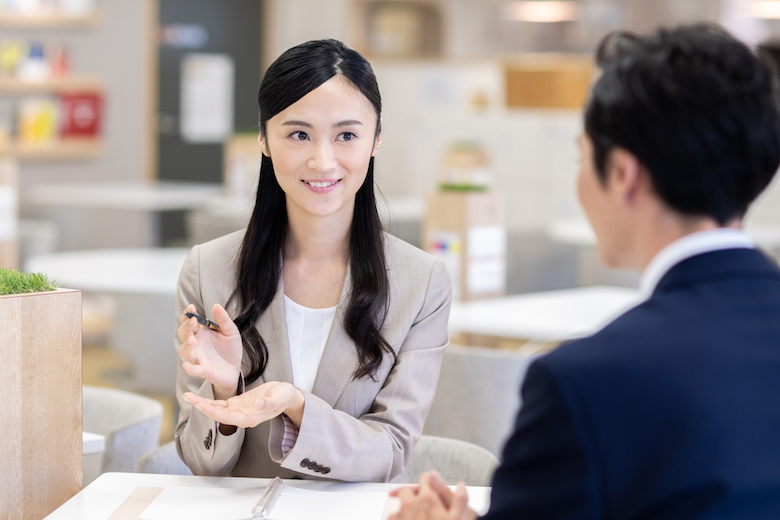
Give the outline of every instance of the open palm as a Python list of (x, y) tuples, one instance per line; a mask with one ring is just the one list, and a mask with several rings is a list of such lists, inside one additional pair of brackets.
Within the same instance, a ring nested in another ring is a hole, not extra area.
[(258, 386), (240, 395), (232, 397), (226, 400), (212, 400), (201, 397), (189, 392), (185, 393), (183, 397), (212, 419), (226, 425), (232, 425), (244, 428), (254, 427), (283, 413), (294, 399), (298, 390), (291, 384), (284, 382), (271, 381)]

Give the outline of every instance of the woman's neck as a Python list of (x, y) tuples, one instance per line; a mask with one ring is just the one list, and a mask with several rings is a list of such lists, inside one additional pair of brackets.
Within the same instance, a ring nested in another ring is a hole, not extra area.
[(288, 207), (288, 230), (284, 254), (285, 261), (294, 261), (317, 264), (336, 263), (347, 265), (349, 257), (349, 244), (352, 219), (352, 212), (342, 212), (324, 217), (314, 215), (293, 210)]

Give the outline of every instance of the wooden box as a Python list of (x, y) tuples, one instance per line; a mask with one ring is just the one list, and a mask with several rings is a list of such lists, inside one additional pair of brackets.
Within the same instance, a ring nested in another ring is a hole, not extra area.
[(423, 227), (423, 242), (425, 250), (444, 261), (453, 285), (453, 301), (464, 301), (504, 295), (506, 288), (506, 248), (505, 201), (502, 194), (489, 191), (444, 191), (431, 194), (428, 198), (426, 215)]
[(575, 109), (582, 108), (586, 103), (594, 71), (592, 57), (549, 57), (523, 60), (507, 64), (505, 71), (506, 93), (506, 105), (510, 107), (531, 108), (554, 108)]
[(6, 438), (0, 463), (0, 518), (7, 520), (37, 520), (46, 516), (82, 489), (82, 398), (81, 291), (60, 289), (50, 292), (0, 296), (0, 353), (3, 361), (0, 365), (0, 377), (5, 389), (5, 403), (0, 409), (0, 429)]

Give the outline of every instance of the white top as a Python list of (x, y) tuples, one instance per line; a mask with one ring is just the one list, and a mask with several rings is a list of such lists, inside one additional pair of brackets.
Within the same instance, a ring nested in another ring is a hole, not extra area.
[(302, 306), (284, 295), (286, 319), (294, 386), (302, 390), (311, 391), (315, 380), (318, 368), (335, 315), (337, 306), (321, 309), (314, 309)]
[(704, 253), (728, 249), (741, 248), (754, 248), (754, 242), (744, 231), (730, 228), (717, 228), (717, 229), (698, 232), (687, 235), (667, 245), (654, 256), (643, 272), (640, 281), (640, 291), (643, 297), (649, 298), (664, 275), (675, 265), (688, 258)]

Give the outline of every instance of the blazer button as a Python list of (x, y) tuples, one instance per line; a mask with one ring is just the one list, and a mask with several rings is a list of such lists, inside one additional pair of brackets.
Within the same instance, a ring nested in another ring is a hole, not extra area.
[(307, 458), (305, 458), (301, 461), (300, 466), (305, 468), (306, 466), (307, 468), (310, 463), (310, 460)]
[(316, 472), (320, 472), (325, 468), (322, 465), (318, 465), (314, 470)]
[(318, 464), (315, 462), (313, 461), (309, 463), (308, 468), (310, 470), (314, 470), (317, 466)]
[(209, 450), (212, 444), (213, 434), (211, 429), (210, 429), (207, 436), (204, 440), (204, 447), (208, 450)]
[(322, 468), (321, 472), (324, 476), (324, 474), (328, 474), (331, 470), (331, 468), (327, 467), (323, 467), (325, 468)]

